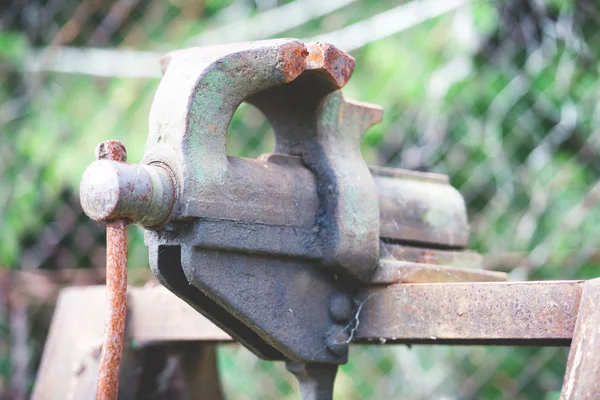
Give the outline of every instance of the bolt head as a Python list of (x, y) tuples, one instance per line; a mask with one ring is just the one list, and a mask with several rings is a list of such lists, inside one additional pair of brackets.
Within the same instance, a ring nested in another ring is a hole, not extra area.
[(352, 303), (349, 297), (343, 293), (336, 293), (331, 296), (329, 304), (329, 312), (331, 317), (335, 322), (340, 323), (344, 323), (349, 321), (352, 316)]
[(333, 332), (329, 337), (327, 343), (327, 348), (329, 352), (336, 356), (340, 357), (345, 356), (348, 352), (349, 344), (349, 340), (350, 336), (346, 330), (342, 328)]

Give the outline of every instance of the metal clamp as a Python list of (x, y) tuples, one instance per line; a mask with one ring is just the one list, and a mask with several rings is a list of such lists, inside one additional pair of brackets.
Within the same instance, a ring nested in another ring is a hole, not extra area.
[[(366, 128), (381, 119), (382, 113), (380, 107), (345, 100), (338, 90), (346, 84), (354, 68), (354, 59), (331, 45), (319, 43), (305, 44), (296, 40), (276, 40), (242, 45), (178, 51), (167, 55), (163, 64), (165, 73), (151, 110), (148, 145), (144, 162), (163, 162), (175, 171), (179, 185), (179, 202), (175, 215), (180, 218), (212, 218), (303, 227), (314, 224), (314, 205), (310, 204), (309, 216), (296, 219), (290, 215), (298, 204), (305, 204), (301, 186), (290, 193), (274, 189), (282, 182), (282, 171), (252, 173), (261, 166), (246, 160), (228, 158), (226, 154), (226, 134), (233, 114), (242, 102), (246, 101), (258, 107), (268, 118), (275, 130), (275, 153), (300, 156), (302, 162), (314, 175), (319, 205), (316, 215), (319, 234), (311, 245), (323, 256), (324, 264), (341, 267), (355, 278), (366, 281), (375, 269), (379, 258), (379, 208), (374, 181), (360, 153), (360, 137)], [(275, 191), (281, 196), (274, 200), (272, 196)], [(247, 204), (240, 208), (240, 200)], [(278, 218), (273, 218), (273, 207)]]
[[(468, 226), (463, 198), (442, 176), (368, 167), (360, 154), (360, 137), (367, 128), (382, 119), (381, 107), (344, 99), (340, 91), (353, 73), (355, 59), (331, 45), (287, 39), (170, 52), (162, 61), (164, 75), (152, 105), (147, 146), (141, 165), (97, 161), (86, 170), (81, 187), (82, 206), (89, 216), (99, 221), (125, 217), (147, 228), (146, 237), (152, 271), (164, 285), (257, 354), (267, 359), (285, 360), (309, 392), (331, 393), (332, 383), (315, 381), (315, 371), (329, 371), (324, 379), (334, 380), (335, 365), (347, 362), (348, 345), (352, 341), (359, 305), (355, 302), (361, 287), (397, 282), (403, 275), (397, 271), (430, 264), (435, 257), (453, 259), (468, 243)], [(255, 160), (226, 156), (226, 134), (233, 114), (244, 100), (260, 109), (274, 127), (276, 144), (273, 154), (264, 155)], [(480, 275), (454, 269), (462, 277)], [(433, 265), (430, 271), (448, 271)], [(488, 273), (484, 278), (494, 280), (498, 277)]]

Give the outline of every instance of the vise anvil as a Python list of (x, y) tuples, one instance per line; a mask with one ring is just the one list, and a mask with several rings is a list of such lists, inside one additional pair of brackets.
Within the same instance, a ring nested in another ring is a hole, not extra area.
[[(449, 272), (458, 280), (504, 280), (504, 274), (455, 268), (456, 260), (480, 263), (477, 255), (466, 251), (469, 230), (464, 200), (442, 175), (367, 166), (359, 150), (362, 132), (382, 119), (381, 107), (345, 99), (340, 90), (352, 75), (355, 59), (331, 45), (287, 39), (176, 51), (161, 60), (164, 74), (152, 105), (146, 151), (140, 165), (102, 159), (89, 165), (81, 184), (81, 202), (88, 216), (102, 222), (124, 217), (145, 228), (152, 270), (160, 282), (258, 355), (267, 359), (288, 361), (288, 367), (299, 379), (304, 398), (330, 399), (337, 365), (347, 362), (348, 346), (359, 322), (361, 303), (354, 301), (358, 288), (401, 282), (416, 282)], [(253, 160), (226, 155), (226, 137), (230, 121), (241, 102), (248, 102), (261, 110), (274, 128), (276, 143), (274, 151)]]

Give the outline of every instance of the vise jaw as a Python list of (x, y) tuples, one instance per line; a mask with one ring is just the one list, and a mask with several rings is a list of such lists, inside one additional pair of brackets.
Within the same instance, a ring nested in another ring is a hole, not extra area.
[[(152, 105), (146, 151), (140, 165), (101, 160), (90, 164), (81, 183), (81, 202), (88, 216), (100, 221), (126, 217), (145, 228), (152, 270), (160, 282), (261, 357), (298, 363), (337, 364), (346, 363), (348, 344), (352, 341), (359, 307), (352, 299), (360, 286), (389, 283), (389, 267), (398, 262), (411, 265), (421, 263), (428, 249), (446, 249), (441, 253), (456, 254), (468, 244), (468, 228), (464, 200), (443, 176), (367, 166), (360, 153), (360, 137), (366, 129), (383, 118), (381, 107), (345, 99), (340, 90), (352, 75), (355, 59), (330, 44), (286, 39), (204, 48), (194, 48), (170, 53), (161, 60), (164, 74)], [(275, 152), (251, 159), (226, 156), (226, 136), (232, 116), (242, 102), (250, 103), (262, 111), (275, 129)]]

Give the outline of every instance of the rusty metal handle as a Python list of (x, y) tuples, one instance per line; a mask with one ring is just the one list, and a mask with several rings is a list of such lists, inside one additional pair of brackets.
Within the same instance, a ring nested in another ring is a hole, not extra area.
[[(124, 340), (126, 313), (127, 291), (127, 229), (128, 219), (123, 218), (107, 221), (107, 266), (106, 270), (107, 302), (104, 331), (104, 338), (102, 348), (97, 387), (96, 400), (116, 400), (118, 394), (119, 372)], [(97, 147), (96, 156), (98, 160), (109, 160), (121, 162), (126, 162), (126, 150), (121, 142), (114, 140), (102, 143)]]

